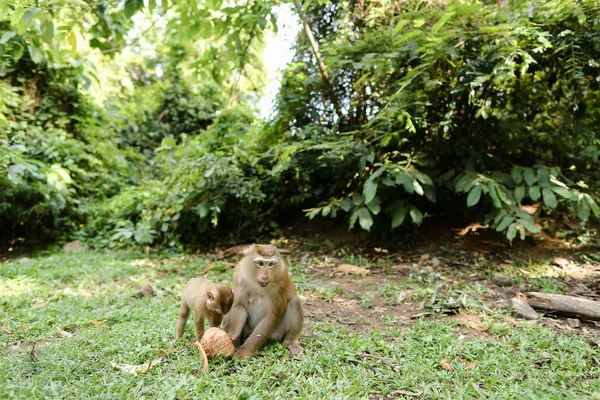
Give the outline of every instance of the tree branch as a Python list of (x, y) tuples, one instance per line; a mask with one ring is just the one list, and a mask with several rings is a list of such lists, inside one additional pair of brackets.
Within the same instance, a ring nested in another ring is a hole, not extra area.
[(312, 49), (322, 76), (327, 88), (329, 96), (340, 119), (342, 118), (341, 104), (338, 97), (337, 97), (332, 88), (330, 81), (330, 76), (323, 61), (313, 34), (310, 28), (307, 17), (299, 0), (294, 0), (295, 7), (302, 21), (305, 33)]

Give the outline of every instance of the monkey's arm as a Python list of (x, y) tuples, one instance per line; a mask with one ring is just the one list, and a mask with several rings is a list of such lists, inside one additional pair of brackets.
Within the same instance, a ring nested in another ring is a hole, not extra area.
[(220, 315), (211, 315), (210, 318), (210, 323), (211, 327), (219, 327), (220, 323), (221, 324), (223, 317)]
[(247, 311), (242, 305), (238, 304), (232, 307), (227, 316), (227, 323), (225, 327), (228, 335), (233, 342), (237, 345), (240, 341), (242, 330), (246, 322), (247, 316), (248, 316)]
[(240, 359), (244, 359), (249, 357), (258, 351), (265, 342), (270, 338), (272, 333), (276, 327), (278, 319), (271, 315), (269, 315), (262, 320), (256, 327), (240, 348), (235, 352), (234, 357)]

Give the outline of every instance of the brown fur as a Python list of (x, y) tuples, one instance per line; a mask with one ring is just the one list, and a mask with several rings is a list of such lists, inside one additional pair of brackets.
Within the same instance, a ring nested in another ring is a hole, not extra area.
[(215, 284), (203, 278), (193, 278), (188, 283), (183, 293), (176, 328), (176, 339), (180, 339), (183, 335), (190, 310), (194, 309), (194, 323), (196, 339), (199, 340), (204, 332), (205, 319), (208, 318), (211, 327), (218, 327), (221, 323), (223, 316), (231, 309), (234, 298), (232, 290), (228, 285), (220, 284)]
[(260, 348), (269, 338), (280, 341), (286, 346), (294, 356), (302, 353), (302, 347), (297, 343), (303, 324), (303, 313), (301, 303), (282, 258), (276, 247), (271, 245), (252, 245), (246, 252), (245, 256), (235, 267), (233, 280), (235, 296), (234, 303), (228, 315), (225, 327), (231, 339), (238, 345), (246, 338), (245, 342), (236, 351), (235, 358), (246, 358), (257, 352)]

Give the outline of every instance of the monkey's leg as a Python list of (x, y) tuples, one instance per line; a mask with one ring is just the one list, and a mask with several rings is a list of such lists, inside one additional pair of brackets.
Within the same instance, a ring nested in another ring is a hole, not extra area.
[(234, 357), (240, 359), (244, 359), (249, 357), (258, 351), (262, 346), (271, 336), (279, 318), (272, 315), (268, 315), (260, 321), (241, 347), (235, 352)]
[(213, 327), (219, 327), (220, 323), (221, 324), (223, 317), (224, 316), (218, 315), (211, 315), (210, 318), (210, 326)]
[(180, 339), (183, 335), (185, 328), (186, 323), (189, 316), (190, 309), (185, 302), (182, 301), (180, 308), (180, 309), (176, 326), (176, 340)]
[(271, 339), (281, 341), (283, 345), (287, 347), (291, 354), (295, 356), (299, 355), (303, 352), (303, 348), (298, 344), (298, 339), (302, 329), (304, 317), (300, 298), (298, 296), (294, 296), (288, 303), (285, 311), (277, 328), (273, 333)]
[(233, 306), (227, 315), (227, 322), (225, 326), (225, 330), (227, 331), (228, 335), (235, 345), (238, 346), (240, 341), (241, 337), (242, 330), (246, 322), (248, 315), (247, 310), (243, 306), (238, 304)]

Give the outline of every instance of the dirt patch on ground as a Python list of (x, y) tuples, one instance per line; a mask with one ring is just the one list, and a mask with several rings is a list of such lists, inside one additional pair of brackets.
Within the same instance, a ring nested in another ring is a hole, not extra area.
[[(586, 335), (593, 341), (600, 333), (600, 323), (582, 320), (580, 326), (573, 328), (565, 319), (551, 316), (530, 322), (509, 316), (499, 317), (497, 311), (506, 316), (510, 298), (527, 291), (544, 291), (545, 284), (550, 292), (560, 289), (566, 294), (600, 300), (600, 264), (585, 259), (581, 254), (595, 255), (597, 250), (576, 248), (568, 242), (541, 235), (522, 241), (515, 241), (512, 246), (502, 242), (492, 231), (470, 232), (466, 235), (459, 235), (460, 229), (437, 228), (418, 235), (408, 235), (406, 240), (410, 245), (386, 248), (374, 246), (371, 242), (361, 241), (358, 236), (333, 236), (325, 243), (326, 231), (314, 228), (313, 237), (286, 239), (286, 245), (294, 263), (303, 267), (305, 275), (311, 278), (307, 283), (308, 289), (303, 292), (307, 321), (333, 321), (349, 330), (360, 332), (412, 325), (417, 318), (447, 319), (462, 326), (460, 334), (466, 336), (490, 336), (488, 321), (493, 318), (470, 307), (458, 308), (437, 312), (431, 305), (431, 289), (439, 284), (443, 286), (438, 303), (442, 305), (448, 300), (456, 301), (472, 300), (490, 309), (497, 324), (499, 319), (513, 326), (524, 323), (540, 324), (560, 332), (568, 332)], [(359, 267), (370, 270), (367, 276), (352, 275), (336, 276), (336, 269), (339, 263), (349, 263), (360, 259)], [(500, 283), (494, 280), (494, 273), (503, 273), (509, 276), (509, 282)], [(320, 239), (321, 247), (306, 248), (305, 243), (312, 239)], [(569, 261), (562, 264), (553, 264), (556, 257)]]
[[(419, 313), (419, 307), (415, 304), (403, 300), (397, 303), (383, 296), (378, 288), (388, 285), (395, 285), (399, 283), (398, 277), (376, 274), (364, 278), (348, 277), (336, 277), (325, 279), (316, 279), (308, 283), (312, 289), (304, 293), (304, 305), (306, 317), (310, 320), (319, 321), (334, 321), (354, 331), (368, 331), (390, 324), (393, 318), (394, 326), (398, 323), (405, 325), (411, 324), (415, 315)], [(407, 289), (404, 293), (404, 299), (414, 292)], [(398, 298), (395, 294), (391, 299)]]

